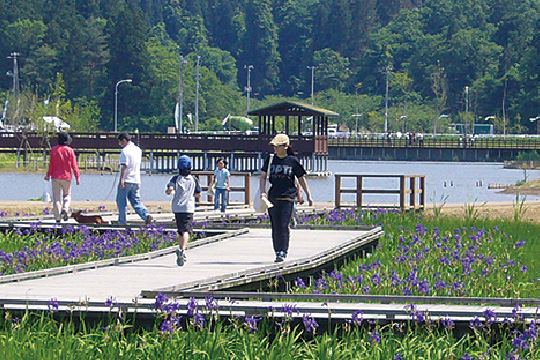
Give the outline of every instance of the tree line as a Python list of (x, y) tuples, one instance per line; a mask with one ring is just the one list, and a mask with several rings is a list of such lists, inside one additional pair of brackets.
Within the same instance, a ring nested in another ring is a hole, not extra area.
[[(311, 101), (312, 85), (314, 90), (314, 105), (341, 113), (337, 123), (352, 130), (385, 131), (385, 106), (389, 108), (386, 118), (389, 131), (433, 131), (434, 125), (443, 133), (450, 123), (475, 124), (493, 124), (498, 133), (517, 133), (531, 131), (540, 105), (539, 88), (539, 0), (159, 0), (0, 0), (0, 53), (6, 74), (0, 81), (6, 112), (5, 123), (37, 122), (45, 115), (59, 115), (79, 131), (113, 131), (116, 102), (119, 130), (162, 132), (174, 124), (174, 113), (179, 91), (179, 58), (185, 57), (183, 96), (184, 115), (195, 110), (196, 76), (196, 58), (200, 57), (199, 117), (201, 130), (220, 130), (222, 118), (230, 114), (242, 116), (246, 113), (246, 87), (248, 72), (251, 80), (251, 109), (283, 100)], [(16, 52), (19, 87), (15, 90), (14, 57)], [(132, 79), (131, 83), (122, 83), (115, 95), (116, 85), (122, 79)]]

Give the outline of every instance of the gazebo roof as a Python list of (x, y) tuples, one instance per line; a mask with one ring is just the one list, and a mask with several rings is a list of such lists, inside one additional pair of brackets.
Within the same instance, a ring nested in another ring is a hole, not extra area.
[(255, 110), (249, 111), (247, 115), (258, 116), (317, 116), (338, 117), (340, 114), (329, 110), (314, 106), (314, 105), (291, 101), (286, 101), (284, 102), (278, 103), (267, 107)]

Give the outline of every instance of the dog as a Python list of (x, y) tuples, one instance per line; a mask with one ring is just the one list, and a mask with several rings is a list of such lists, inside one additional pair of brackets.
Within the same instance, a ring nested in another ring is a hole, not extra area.
[(108, 224), (110, 223), (104, 220), (103, 219), (101, 215), (88, 215), (82, 214), (82, 210), (77, 210), (79, 211), (74, 211), (71, 216), (73, 218), (79, 223), (84, 224)]

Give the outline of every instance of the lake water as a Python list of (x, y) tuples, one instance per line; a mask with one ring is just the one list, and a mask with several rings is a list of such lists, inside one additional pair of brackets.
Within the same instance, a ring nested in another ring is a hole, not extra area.
[[(329, 161), (329, 170), (333, 173), (352, 174), (391, 174), (426, 175), (426, 202), (440, 201), (445, 196), (448, 203), (465, 202), (478, 202), (514, 201), (515, 195), (498, 193), (498, 190), (488, 190), (489, 183), (512, 184), (525, 178), (524, 170), (505, 169), (501, 163), (396, 162), (372, 161)], [(42, 174), (20, 174), (0, 173), (0, 200), (26, 200), (39, 198), (45, 190), (51, 194), (50, 184), (45, 182)], [(115, 200), (116, 190), (116, 174), (98, 175), (89, 175), (83, 174), (80, 186), (72, 185), (73, 200), (89, 200), (98, 201)], [(164, 192), (165, 187), (172, 175), (143, 175), (141, 191), (143, 200), (166, 201), (171, 199)], [(334, 176), (307, 178), (315, 202), (334, 201)], [(365, 179), (364, 188), (398, 188), (398, 180)], [(365, 195), (363, 204), (390, 203), (398, 203), (398, 195)], [(540, 178), (540, 170), (528, 170), (526, 174), (529, 179)], [(259, 176), (252, 176), (252, 194), (258, 185)], [(353, 179), (343, 180), (343, 187), (353, 188)], [(354, 201), (354, 194), (341, 195), (343, 201)], [(233, 186), (240, 186), (243, 182), (243, 178), (233, 178)], [(242, 200), (241, 194), (232, 194), (232, 200)], [(536, 199), (539, 197), (529, 196), (526, 199)]]

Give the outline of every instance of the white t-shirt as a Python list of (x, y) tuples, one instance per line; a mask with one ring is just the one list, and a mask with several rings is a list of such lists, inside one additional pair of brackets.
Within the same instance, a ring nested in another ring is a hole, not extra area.
[(176, 175), (171, 178), (167, 186), (168, 187), (172, 186), (176, 190), (172, 202), (172, 209), (173, 213), (195, 213), (195, 201), (194, 194), (199, 194), (201, 191), (200, 185), (197, 179), (191, 175), (186, 176)]
[(142, 154), (142, 152), (140, 148), (131, 142), (130, 142), (121, 150), (120, 159), (120, 165), (126, 165), (126, 174), (124, 182), (127, 183), (141, 184), (140, 175), (140, 169)]

